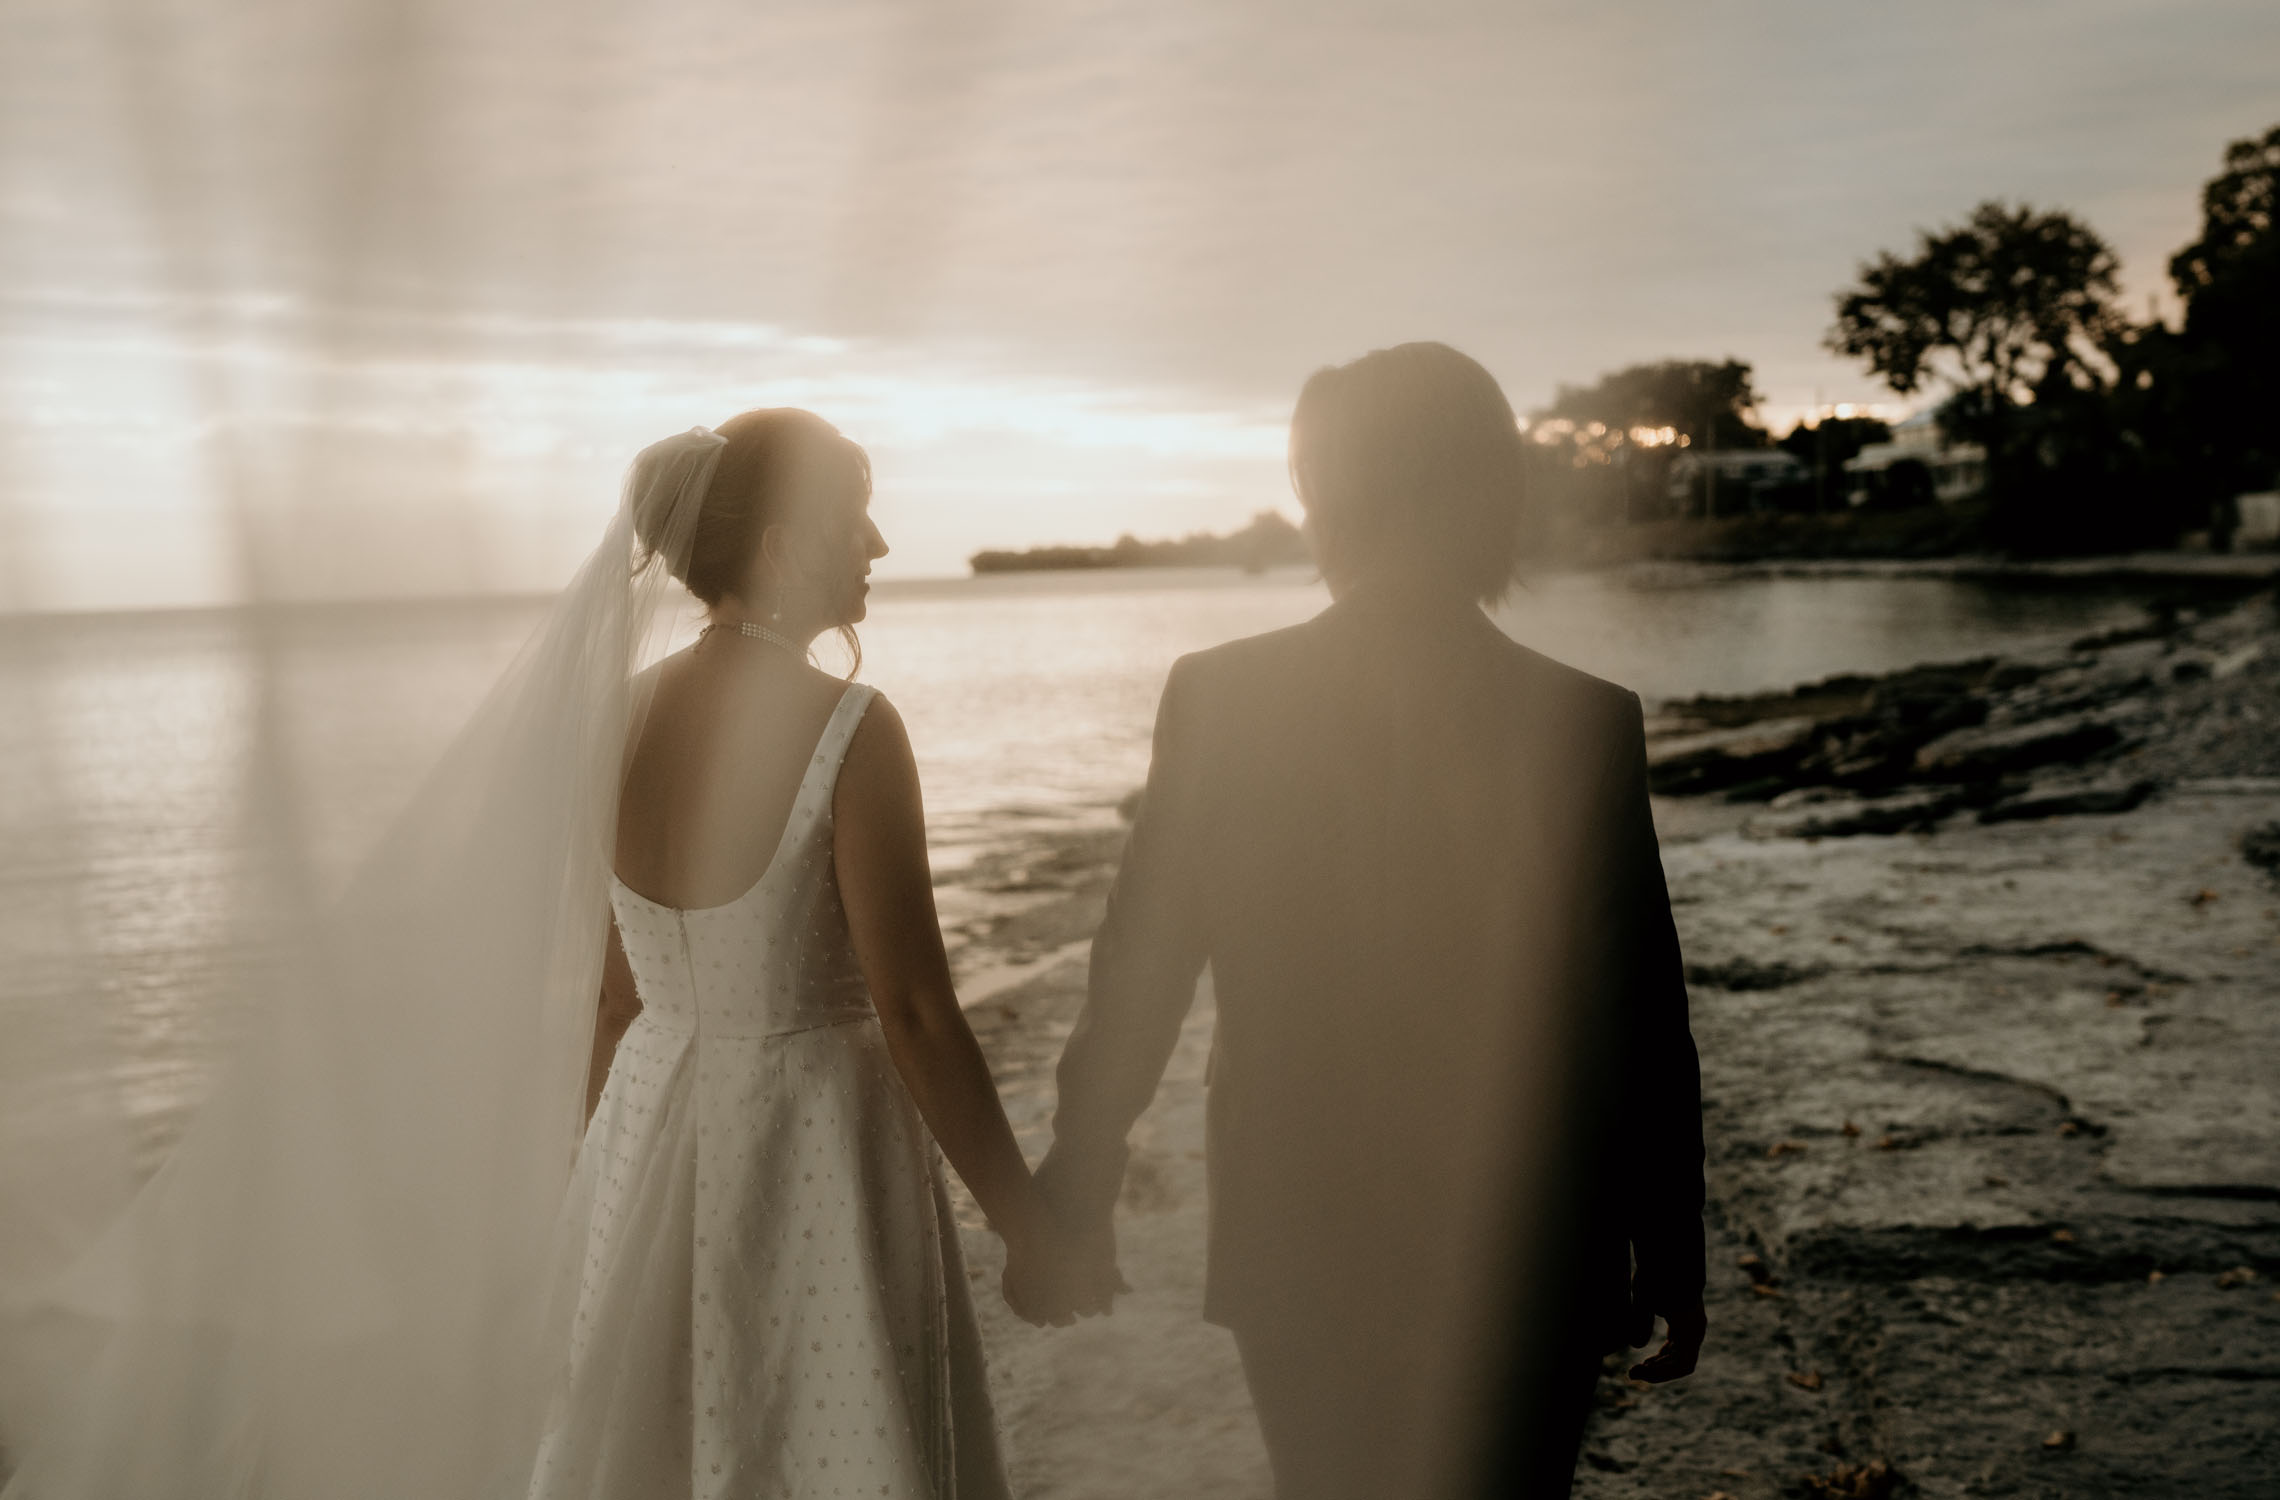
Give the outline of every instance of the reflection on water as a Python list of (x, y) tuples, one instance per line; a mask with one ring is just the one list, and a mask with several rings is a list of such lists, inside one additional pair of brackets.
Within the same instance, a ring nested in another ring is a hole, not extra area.
[[(227, 611), (53, 618), (0, 625), (0, 667), (19, 691), (38, 664), (37, 711), (90, 867), (120, 865), (177, 886), (224, 842), (255, 702), (268, 703), (300, 777), (310, 842), (333, 864), (370, 839), (541, 617), (541, 600), (314, 607), (292, 613), (264, 700), (241, 619)], [(880, 583), (863, 629), (864, 676), (895, 700), (913, 732), (937, 837), (947, 854), (1009, 819), (1101, 818), (1143, 777), (1156, 695), (1172, 659), (1189, 650), (1304, 620), (1328, 602), (1321, 584), (1301, 569), (1250, 578), (1216, 569)], [(1520, 641), (1655, 699), (1770, 689), (1845, 671), (1874, 671), (2060, 640), (2134, 616), (2139, 590), (2001, 586), (1934, 578), (1733, 578), (1704, 573), (1658, 588), (1610, 575), (1564, 575), (1534, 581), (1499, 612), (1499, 623)], [(41, 811), (19, 803), (8, 815), (21, 828)]]
[[(185, 1066), (230, 980), (229, 916), (222, 898), (242, 842), (234, 825), (256, 708), (271, 713), (296, 778), (302, 831), (320, 866), (334, 874), (378, 832), (542, 615), (543, 600), (315, 607), (288, 613), (267, 683), (257, 670), (243, 617), (223, 611), (0, 621), (0, 688), (15, 720), (0, 739), (0, 900), (32, 880), (73, 886), (139, 1060), (128, 1065), (154, 1112), (173, 1113), (196, 1072)], [(863, 632), (866, 677), (890, 695), (906, 718), (921, 761), (938, 864), (951, 872), (990, 845), (1048, 826), (1104, 821), (1144, 775), (1156, 695), (1178, 654), (1303, 620), (1327, 603), (1321, 584), (1302, 570), (1257, 577), (1198, 570), (879, 584)], [(1499, 621), (1523, 642), (1655, 698), (1772, 688), (1843, 671), (1874, 671), (2064, 638), (2135, 616), (2129, 591), (2008, 588), (1928, 578), (1743, 579), (1698, 574), (1655, 588), (1603, 574), (1543, 578), (1513, 598)]]

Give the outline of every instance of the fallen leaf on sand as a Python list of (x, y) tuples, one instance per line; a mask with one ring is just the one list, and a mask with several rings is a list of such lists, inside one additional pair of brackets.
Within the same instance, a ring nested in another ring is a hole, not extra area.
[(2215, 902), (2220, 899), (2220, 893), (2212, 889), (2202, 888), (2189, 899), (2189, 904), (2198, 907)]
[(2166, 1279), (2166, 1273), (2158, 1269), (2148, 1271), (2147, 1279), (2148, 1285), (2157, 1285)]
[(1842, 1123), (1840, 1133), (1847, 1138), (1856, 1138), (1862, 1133), (1860, 1128), (1852, 1120), (1848, 1119)]
[(2219, 1273), (2215, 1278), (2215, 1285), (2222, 1290), (2250, 1284), (2258, 1279), (2258, 1274), (2252, 1267), (2241, 1266)]
[(2076, 1238), (2072, 1232), (2065, 1228), (2057, 1228), (2052, 1233), (2051, 1238), (2054, 1243), (2069, 1245), (2076, 1243)]
[(2055, 1451), (2071, 1449), (2074, 1445), (2074, 1433), (2066, 1430), (2053, 1430), (2043, 1439), (2041, 1445), (2044, 1449)]
[(1785, 1378), (1791, 1384), (1805, 1391), (1820, 1391), (1823, 1387), (1823, 1378), (1818, 1368), (1806, 1371), (1790, 1371)]
[(1736, 1264), (1750, 1279), (1755, 1285), (1766, 1286), (1774, 1284), (1775, 1280), (1767, 1263), (1758, 1254), (1746, 1252), (1737, 1258)]
[(2056, 1132), (2063, 1137), (2070, 1137), (2078, 1133), (2079, 1128), (2074, 1121), (2062, 1121)]
[(1757, 1294), (1766, 1297), (1779, 1297), (1781, 1294), (1777, 1287), (1769, 1284), (1753, 1284), (1751, 1290)]
[(1776, 1159), (1793, 1154), (1800, 1154), (1806, 1151), (1806, 1145), (1802, 1142), (1785, 1139), (1774, 1143), (1767, 1150), (1767, 1159)]

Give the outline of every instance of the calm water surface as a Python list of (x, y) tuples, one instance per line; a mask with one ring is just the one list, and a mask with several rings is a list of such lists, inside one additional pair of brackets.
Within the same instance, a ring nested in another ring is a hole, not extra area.
[[(1301, 569), (1250, 578), (1227, 571), (1184, 570), (880, 583), (863, 629), (863, 676), (895, 700), (913, 732), (940, 854), (953, 860), (1000, 829), (1103, 818), (1143, 778), (1156, 695), (1179, 654), (1306, 619), (1328, 603), (1321, 584)], [(226, 846), (259, 687), (237, 616), (198, 612), (67, 617), (0, 625), (0, 686), (9, 692), (14, 827), (37, 821), (42, 796), (73, 825), (85, 855), (187, 879), (192, 850)], [(1499, 624), (1524, 643), (1656, 699), (1779, 688), (1843, 671), (1873, 671), (2058, 641), (2135, 616), (2142, 590), (2001, 586), (1932, 578), (1739, 578), (1689, 574), (1659, 582), (1598, 573), (1535, 580), (1498, 613)], [(544, 614), (542, 600), (320, 607), (297, 616), (268, 701), (294, 754), (314, 843), (343, 862), (376, 833)], [(42, 785), (26, 783), (26, 755), (37, 749)]]
[[(287, 746), (304, 830), (321, 866), (338, 873), (375, 837), (544, 613), (544, 601), (317, 607), (293, 616), (275, 676), (262, 690), (239, 616), (217, 611), (0, 621), (0, 892), (74, 893), (58, 911), (89, 933), (136, 1057), (127, 1065), (153, 1114), (176, 1114), (196, 1089), (201, 1021), (231, 989), (228, 909), (254, 714), (265, 707)], [(982, 851), (1043, 829), (1112, 821), (1116, 802), (1143, 780), (1156, 697), (1170, 663), (1181, 653), (1306, 619), (1328, 602), (1320, 583), (1303, 570), (1257, 577), (1197, 570), (881, 583), (863, 631), (864, 677), (893, 697), (908, 723), (920, 758), (938, 867), (951, 873)], [(1539, 579), (1500, 612), (1500, 624), (1529, 645), (1656, 698), (1781, 687), (1842, 671), (1870, 671), (2056, 641), (2136, 616), (2131, 591), (2000, 587), (1938, 579), (1685, 577), (1656, 586), (1606, 574)], [(39, 933), (18, 923), (8, 948), (19, 965)]]

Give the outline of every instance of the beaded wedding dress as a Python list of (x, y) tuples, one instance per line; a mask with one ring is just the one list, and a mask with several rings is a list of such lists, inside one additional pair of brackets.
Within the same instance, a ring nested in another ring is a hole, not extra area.
[(840, 907), (832, 857), (832, 800), (840, 762), (874, 690), (852, 685), (826, 724), (767, 872), (735, 901), (696, 910), (662, 906), (612, 878), (611, 903), (643, 1009), (620, 1043), (575, 1168), (567, 1209), (565, 1292), (574, 1301), (568, 1363), (541, 1446), (533, 1500), (623, 1500), (627, 1497), (932, 1497), (993, 1500), (1004, 1495), (972, 1306), (935, 1147), (886, 1051)]
[[(770, 871), (746, 896), (721, 908), (677, 913), (622, 888), (610, 873), (624, 767), (679, 614), (673, 594), (724, 439), (699, 427), (642, 450), (601, 544), (344, 889), (322, 876), (296, 795), (290, 708), (315, 704), (264, 610), (248, 613), (267, 711), (252, 714), (246, 872), (231, 886), (248, 953), (205, 1104), (146, 1184), (91, 1168), (123, 1131), (102, 1088), (109, 997), (62, 965), (14, 964), (0, 978), (10, 1040), (0, 1051), (0, 1500), (492, 1500), (738, 1496), (993, 1500), (1004, 1493), (966, 1287), (930, 1136), (890, 1064), (850, 952), (831, 864), (831, 788), (870, 691), (851, 687), (817, 750)], [(580, 1149), (580, 1123), (612, 912), (645, 1000)]]

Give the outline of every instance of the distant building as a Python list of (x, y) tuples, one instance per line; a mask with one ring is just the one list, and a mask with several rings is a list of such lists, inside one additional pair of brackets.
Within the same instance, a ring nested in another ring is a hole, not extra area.
[(2231, 550), (2265, 550), (2280, 546), (2280, 491), (2238, 494), (2225, 504), (2220, 515), (2222, 544)]
[(1692, 449), (1679, 453), (1671, 462), (1667, 477), (1666, 497), (1679, 514), (1717, 516), (1811, 507), (1811, 472), (1801, 460), (1781, 449), (1764, 448), (1709, 452)]
[(1890, 441), (1870, 444), (1843, 465), (1849, 481), (1848, 503), (1855, 507), (1897, 508), (1934, 502), (1950, 504), (1977, 496), (1986, 485), (1986, 450), (1981, 444), (1950, 442), (1933, 412), (1925, 410), (1895, 425)]

